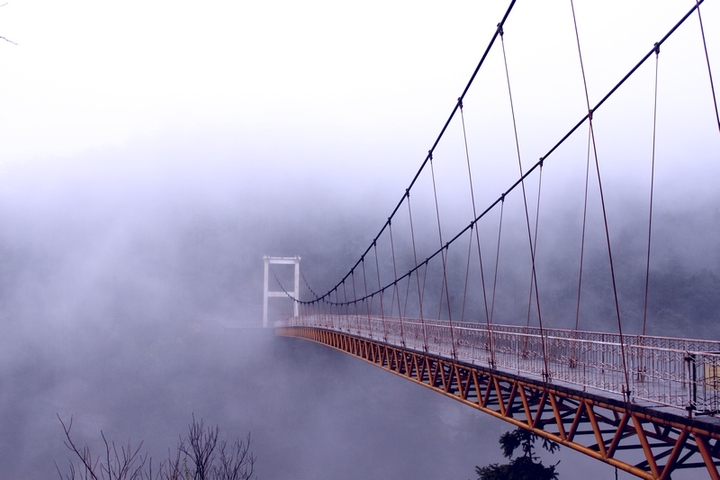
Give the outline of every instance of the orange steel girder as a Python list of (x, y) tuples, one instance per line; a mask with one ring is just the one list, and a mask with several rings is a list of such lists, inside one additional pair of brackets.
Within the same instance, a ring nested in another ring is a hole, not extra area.
[(692, 418), (645, 407), (538, 380), (529, 379), (509, 373), (393, 346), (379, 341), (328, 330), (308, 327), (284, 327), (275, 329), (278, 335), (308, 339), (352, 355), (519, 427), (531, 430), (538, 435), (588, 455), (644, 479), (669, 479), (673, 470), (684, 468), (705, 469), (710, 479), (720, 480), (720, 424), (698, 421)]

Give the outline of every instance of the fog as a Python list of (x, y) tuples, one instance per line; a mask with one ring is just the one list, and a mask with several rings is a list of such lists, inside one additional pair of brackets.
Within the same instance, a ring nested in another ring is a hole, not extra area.
[[(286, 251), (314, 234), (314, 226), (300, 231), (282, 205), (292, 204), (292, 194), (279, 201), (256, 197), (258, 203), (249, 204), (231, 189), (224, 191), (219, 177), (212, 193), (204, 183), (188, 178), (167, 183), (143, 178), (140, 184), (129, 181), (118, 191), (96, 191), (97, 184), (75, 179), (43, 184), (43, 192), (53, 191), (49, 199), (26, 183), (29, 190), (4, 196), (2, 245), (3, 393), (2, 478), (52, 478), (56, 460), (63, 468), (68, 457), (56, 413), (66, 420), (73, 416), (76, 440), (99, 447), (101, 429), (110, 439), (142, 441), (157, 460), (185, 429), (192, 413), (210, 423), (219, 423), (223, 434), (234, 438), (252, 431), (259, 478), (404, 478), (451, 473), (461, 479), (481, 457), (480, 444), (495, 449), (496, 434), (486, 437), (487, 425), (476, 412), (328, 349), (296, 340), (277, 339), (269, 332), (236, 328), (259, 324), (261, 316), (262, 254), (269, 248)], [(326, 252), (332, 241), (321, 246), (303, 245), (310, 258)], [(275, 222), (268, 221), (267, 211), (275, 211)], [(496, 423), (491, 428), (499, 434), (505, 427)]]
[[(86, 1), (12, 1), (0, 9), (0, 34), (18, 45), (0, 41), (3, 74), (0, 78), (0, 355), (0, 478), (53, 478), (70, 457), (57, 416), (72, 420), (76, 441), (100, 449), (100, 432), (119, 442), (141, 443), (159, 461), (195, 416), (219, 427), (222, 438), (253, 437), (258, 479), (475, 478), (473, 466), (502, 461), (497, 439), (510, 426), (443, 396), (326, 347), (261, 330), (264, 255), (302, 256), (301, 269), (315, 291), (331, 288), (358, 259), (395, 206), (456, 101), (506, 6), (456, 2), (443, 9), (431, 2), (378, 2), (344, 7), (327, 2), (269, 5), (148, 1), (109, 6)], [(717, 178), (720, 149), (696, 22), (663, 48), (658, 143), (657, 198), (650, 334), (718, 337), (720, 262)], [(505, 29), (523, 156), (533, 162), (586, 113), (569, 7), (520, 4)], [(636, 334), (642, 297), (652, 119), (654, 70), (648, 65), (596, 117), (612, 234), (620, 264), (621, 297), (631, 331)], [(581, 131), (545, 164), (538, 269), (550, 326), (566, 328), (572, 323), (587, 134)], [(577, 2), (592, 99), (602, 96), (691, 5), (608, 2), (600, 8)], [(496, 48), (465, 102), (478, 208), (494, 200), (518, 175), (501, 53)], [(468, 223), (470, 213), (461, 129), (455, 121), (437, 152), (438, 195), (447, 236)], [(595, 242), (588, 245), (588, 285), (603, 287), (586, 291), (582, 328), (612, 329), (601, 309), (607, 304), (605, 251)], [(512, 323), (527, 302), (527, 263), (505, 260), (497, 321)], [(422, 257), (438, 247), (431, 183), (423, 177), (412, 200)], [(560, 461), (560, 477), (615, 478), (612, 468), (565, 449), (544, 459), (546, 464)], [(509, 204), (503, 252), (526, 250), (520, 204)], [(708, 1), (703, 11), (713, 72), (718, 66), (717, 6)], [(593, 237), (602, 239), (595, 196), (590, 221)], [(491, 245), (496, 231), (483, 226), (483, 240)], [(405, 249), (405, 266), (414, 263)]]
[[(5, 333), (2, 338), (2, 418), (0, 475), (5, 478), (55, 478), (55, 462), (64, 470), (69, 457), (58, 418), (73, 419), (74, 440), (101, 449), (100, 432), (121, 443), (143, 441), (145, 450), (160, 461), (186, 429), (192, 414), (220, 427), (222, 437), (238, 438), (251, 431), (259, 478), (472, 478), (474, 466), (501, 460), (497, 439), (508, 426), (450, 399), (333, 350), (301, 340), (276, 338), (271, 331), (244, 328), (261, 323), (263, 253), (302, 253), (309, 275), (314, 275), (311, 261), (322, 262), (329, 251), (341, 264), (354, 253), (353, 236), (362, 234), (377, 212), (353, 208), (354, 222), (330, 210), (304, 216), (290, 206), (312, 194), (294, 192), (285, 184), (282, 196), (253, 194), (254, 203), (246, 200), (248, 180), (226, 181), (236, 171), (219, 169), (224, 175), (203, 177), (198, 171), (176, 172), (174, 179), (129, 174), (126, 182), (102, 182), (103, 175), (121, 178), (124, 171), (90, 172), (84, 167), (78, 171), (52, 172), (40, 182), (38, 172), (15, 171), (12, 184), (25, 188), (4, 191), (2, 205), (2, 286), (0, 300)], [(547, 460), (560, 463), (565, 473), (590, 461), (566, 451)], [(347, 246), (326, 239), (317, 232), (348, 240)], [(610, 467), (599, 467), (599, 479), (612, 474)], [(314, 219), (304, 226), (296, 217)], [(334, 205), (346, 202), (338, 192)]]

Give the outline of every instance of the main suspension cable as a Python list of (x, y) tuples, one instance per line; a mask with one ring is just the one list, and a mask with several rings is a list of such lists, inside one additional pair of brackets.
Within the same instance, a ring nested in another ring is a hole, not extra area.
[[(504, 202), (505, 197), (519, 186), (546, 160), (592, 116), (650, 57), (655, 52), (655, 46), (639, 60), (636, 65), (609, 90), (595, 106), (572, 127), (532, 166), (526, 171), (493, 202), (481, 212), (461, 231), (454, 237), (404, 275), (387, 286), (382, 286), (380, 279), (377, 249), (377, 241), (387, 227), (387, 221), (378, 234), (357, 262), (353, 269), (363, 263), (366, 256), (373, 250), (376, 258), (376, 268), (378, 276), (378, 290), (371, 292), (367, 292), (365, 296), (357, 301), (371, 299), (376, 295), (380, 295), (380, 311), (384, 317), (383, 299), (383, 293), (391, 284), (417, 272), (421, 268), (425, 268), (425, 277), (427, 273), (427, 267), (429, 262), (470, 229), (482, 218), (486, 216), (491, 210)], [(467, 92), (500, 32), (502, 26), (506, 20), (516, 1), (512, 1), (493, 37), (463, 93), (461, 100)], [(679, 28), (704, 0), (697, 0), (697, 2), (655, 45), (660, 46)], [(458, 108), (457, 103), (450, 117), (433, 145), (433, 150), (439, 142)], [(413, 179), (407, 191), (413, 186), (430, 158), (431, 150)], [(327, 300), (335, 288), (322, 296), (302, 303), (328, 302)], [(393, 212), (391, 219), (402, 204), (406, 197), (405, 193)], [(423, 280), (423, 286), (421, 290), (424, 291), (425, 280)], [(352, 268), (346, 277), (351, 276)], [(337, 284), (336, 289), (343, 282)]]
[[(458, 110), (458, 105), (456, 102), (449, 116), (428, 153), (413, 177), (406, 191), (411, 190), (428, 164), (434, 151), (440, 142)], [(499, 29), (496, 29), (463, 91), (459, 98), (463, 99), (468, 92), (491, 50), (499, 34)], [(369, 253), (374, 247), (377, 241), (387, 228), (388, 224), (386, 221), (371, 243), (364, 252), (361, 258)], [(500, 27), (506, 22), (517, 0), (511, 0), (499, 24)], [(391, 219), (396, 215), (406, 198), (405, 192), (388, 218)], [(357, 267), (361, 260), (358, 260), (352, 268)], [(337, 283), (336, 287), (340, 285), (342, 280)], [(344, 278), (350, 275), (349, 271)], [(323, 296), (329, 295), (329, 292)]]

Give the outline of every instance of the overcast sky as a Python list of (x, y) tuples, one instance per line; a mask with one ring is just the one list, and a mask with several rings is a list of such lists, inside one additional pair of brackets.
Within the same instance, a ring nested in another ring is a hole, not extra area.
[[(475, 66), (506, 6), (506, 2), (383, 2), (341, 3), (317, 0), (307, 2), (135, 1), (119, 2), (26, 0), (9, 2), (0, 9), (0, 33), (18, 44), (0, 43), (2, 74), (0, 80), (0, 161), (3, 168), (18, 164), (73, 164), (84, 152), (126, 147), (145, 142), (169, 143), (191, 136), (203, 137), (213, 149), (222, 144), (234, 152), (233, 161), (257, 166), (258, 160), (247, 152), (280, 144), (324, 153), (304, 163), (313, 168), (341, 161), (353, 170), (370, 159), (356, 154), (380, 143), (405, 169), (408, 179), (431, 144)], [(583, 114), (584, 107), (569, 2), (518, 3), (505, 28), (509, 60), (519, 111), (533, 109), (554, 120), (546, 135), (558, 137)], [(576, 2), (592, 103), (628, 70), (694, 2)], [(700, 40), (695, 18), (673, 42), (689, 57), (696, 69)], [(712, 61), (718, 62), (717, 4), (707, 1), (703, 8)], [(556, 105), (557, 112), (548, 111), (537, 94), (553, 95), (550, 85), (571, 91), (579, 105)], [(685, 60), (676, 56), (665, 77), (669, 83), (674, 74), (685, 73)], [(537, 125), (520, 125), (523, 138), (536, 135)], [(702, 91), (702, 115), (708, 116), (708, 92)], [(691, 71), (710, 89), (702, 69)], [(172, 158), (154, 159), (172, 169)], [(503, 80), (496, 68), (491, 84)], [(92, 162), (113, 161), (96, 154)], [(677, 53), (669, 44), (667, 57)], [(368, 150), (376, 156), (383, 148)], [(375, 159), (372, 165), (389, 163)]]
[[(21, 194), (18, 206), (32, 202), (56, 203), (68, 196), (67, 189), (53, 187), (70, 179), (95, 195), (109, 190), (123, 196), (130, 184), (143, 184), (164, 199), (168, 191), (196, 192), (198, 198), (233, 198), (240, 191), (255, 199), (294, 189), (297, 210), (310, 210), (320, 204), (358, 205), (371, 199), (378, 205), (378, 229), (424, 158), (466, 84), (507, 6), (506, 2), (389, 2), (372, 0), (358, 4), (313, 0), (308, 2), (134, 1), (119, 2), (27, 0), (9, 2), (0, 9), (0, 33), (18, 44), (0, 42), (0, 195)], [(505, 39), (522, 155), (527, 166), (541, 156), (587, 112), (569, 1), (518, 3), (505, 26)], [(662, 49), (658, 125), (658, 183), (680, 184), (680, 200), (689, 191), (716, 191), (705, 167), (717, 165), (718, 137), (698, 21), (694, 15)], [(591, 105), (596, 103), (695, 2), (694, 1), (575, 2)], [(654, 69), (652, 60), (596, 114), (598, 145), (606, 176), (615, 164), (618, 182), (640, 180), (647, 189), (651, 146)], [(509, 165), (508, 175), (494, 180), (480, 203), (492, 200), (517, 176), (512, 128), (501, 51), (496, 44), (465, 101), (471, 155), (476, 165)], [(702, 4), (709, 54), (715, 73), (720, 69), (720, 32), (713, 28), (720, 17), (716, 1)], [(557, 160), (558, 171), (577, 172), (573, 185), (582, 185), (586, 131), (579, 130), (569, 167)], [(446, 143), (457, 160), (463, 157), (456, 121)], [(677, 168), (695, 172), (678, 183)], [(546, 190), (564, 196), (566, 182)]]
[[(131, 1), (122, 3), (27, 1), (7, 3), (0, 16), (2, 32), (19, 46), (3, 45), (2, 103), (3, 162), (34, 161), (52, 156), (70, 157), (88, 149), (124, 145), (147, 138), (218, 129), (241, 139), (261, 134), (266, 142), (282, 142), (326, 128), (353, 128), (345, 142), (357, 142), (364, 130), (376, 131), (375, 122), (387, 127), (395, 119), (418, 113), (439, 102), (445, 106), (467, 78), (488, 35), (476, 29), (466, 12), (470, 1), (440, 9), (432, 3), (386, 2), (340, 5), (335, 2), (247, 2)], [(436, 126), (440, 122), (431, 115), (422, 120)], [(496, 22), (498, 8), (484, 23)]]

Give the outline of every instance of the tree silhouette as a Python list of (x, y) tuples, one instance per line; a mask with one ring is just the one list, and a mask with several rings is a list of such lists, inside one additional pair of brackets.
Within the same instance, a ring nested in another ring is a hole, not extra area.
[[(534, 453), (535, 443), (540, 437), (531, 431), (521, 428), (502, 434), (499, 440), (504, 457), (513, 460), (506, 464), (491, 464), (484, 467), (476, 466), (475, 470), (479, 480), (558, 480), (558, 475), (555, 470), (557, 464), (545, 467)], [(560, 447), (557, 443), (543, 438), (542, 448), (552, 453), (556, 452)], [(513, 454), (519, 446), (524, 454), (516, 458), (512, 459)]]
[(108, 441), (101, 431), (101, 436), (105, 446), (104, 452), (94, 456), (88, 446), (80, 447), (71, 438), (72, 418), (67, 424), (59, 417), (66, 437), (65, 444), (74, 455), (76, 461), (69, 460), (68, 473), (63, 474), (56, 463), (56, 469), (61, 480), (221, 480), (252, 480), (254, 471), (255, 457), (250, 450), (251, 438), (249, 432), (245, 440), (238, 440), (230, 444), (224, 441), (219, 441), (219, 426), (205, 427), (203, 420), (197, 421), (194, 414), (186, 437), (181, 437), (174, 454), (170, 453), (167, 459), (154, 470), (152, 459), (146, 454), (141, 453), (142, 441), (136, 448), (129, 444), (118, 447), (114, 442)]

